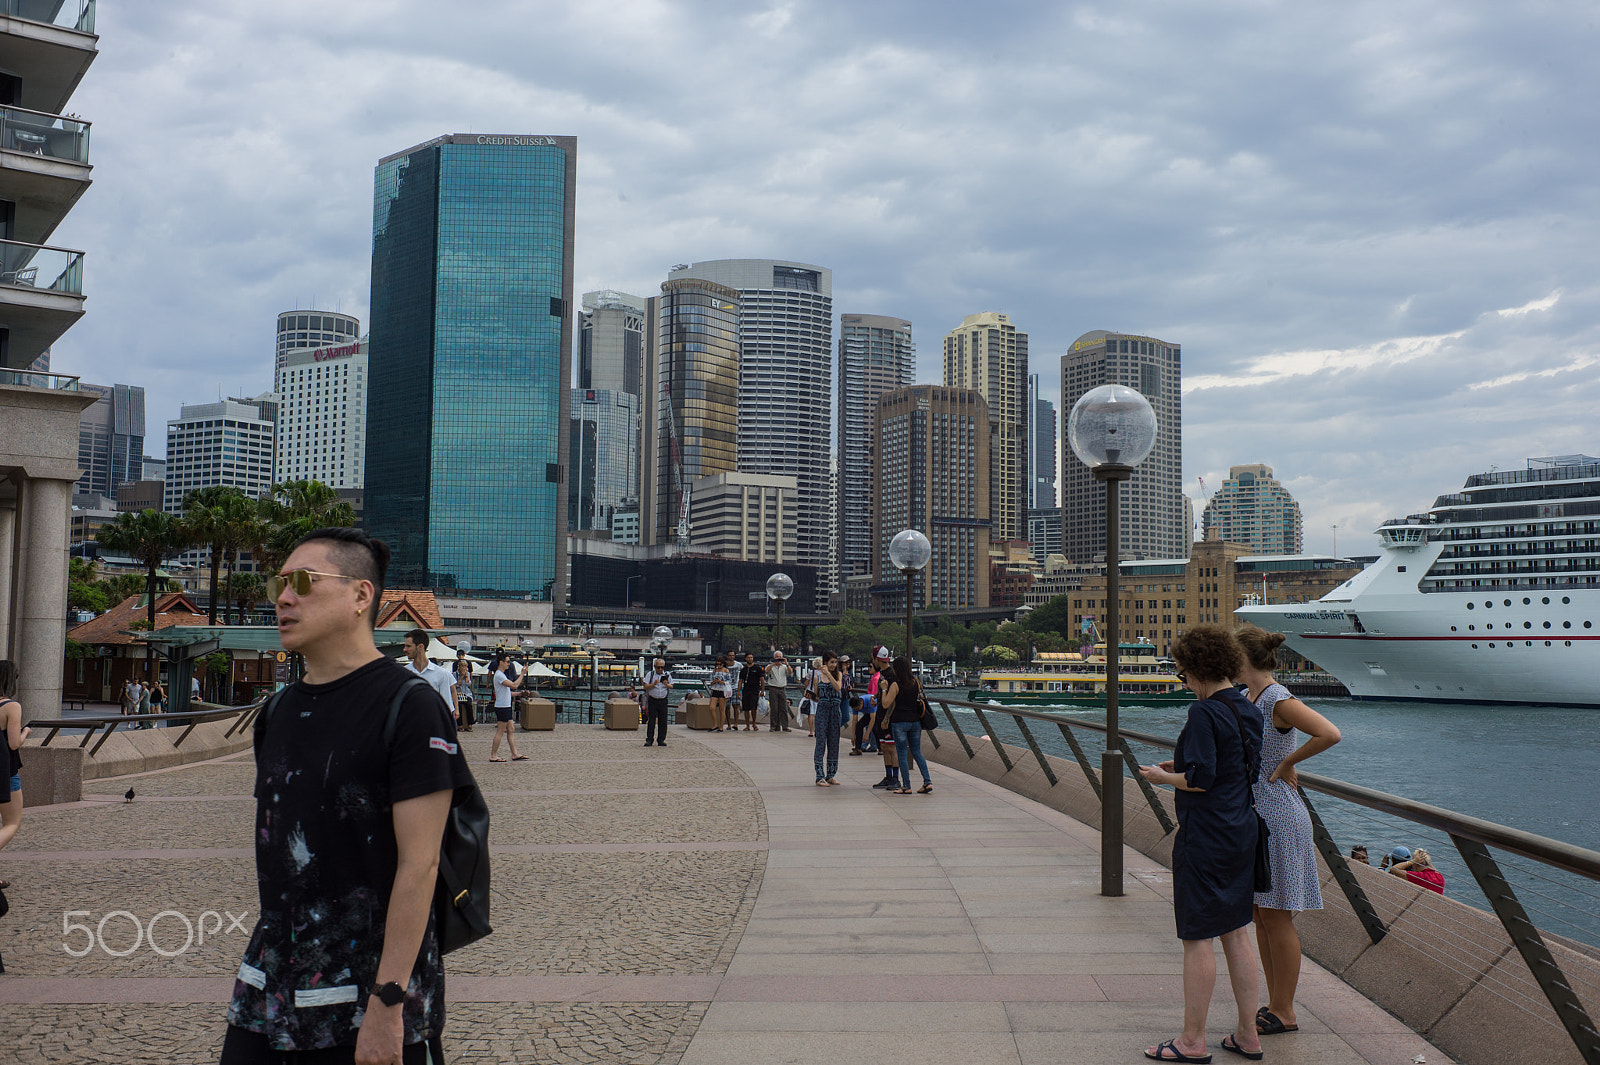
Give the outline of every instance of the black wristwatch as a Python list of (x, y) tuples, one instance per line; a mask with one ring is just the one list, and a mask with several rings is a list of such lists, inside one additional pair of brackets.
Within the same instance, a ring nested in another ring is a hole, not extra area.
[(397, 982), (389, 982), (380, 985), (375, 983), (369, 990), (369, 994), (377, 998), (385, 1007), (393, 1007), (403, 1002), (406, 994), (406, 988)]

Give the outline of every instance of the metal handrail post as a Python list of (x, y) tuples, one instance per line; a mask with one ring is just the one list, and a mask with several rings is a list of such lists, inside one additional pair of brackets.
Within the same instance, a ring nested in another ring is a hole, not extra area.
[(1572, 989), (1569, 981), (1549, 951), (1537, 929), (1529, 919), (1508, 882), (1486, 847), (1481, 842), (1452, 834), (1452, 840), (1550, 1004), (1588, 1065), (1600, 1065), (1600, 1033)]
[(1002, 743), (994, 731), (986, 716), (982, 710), (974, 710), (975, 713), (988, 736), (994, 749), (1008, 772), (1014, 767)]
[(1053, 787), (1057, 784), (1058, 780), (1046, 757), (1023, 718), (1016, 716), (1012, 716), (1015, 722), (1045, 775)]
[(1103, 799), (1101, 784), (1099, 778), (1082, 747), (1073, 734), (1069, 725), (1066, 721), (1057, 721), (1056, 723), (1098, 799)]
[(1172, 820), (1151, 784), (1140, 774), (1138, 763), (1126, 742), (1119, 739), (1118, 748), (1130, 770), (1130, 775), (1138, 784), (1149, 806), (1163, 829), (1163, 835), (1168, 835), (1176, 830), (1177, 824)]
[(971, 745), (957, 721), (952, 710), (946, 701), (941, 700), (939, 705), (943, 708), (946, 717), (951, 726), (952, 731), (956, 734), (970, 761), (975, 757), (975, 753)]
[(1314, 843), (1373, 944), (1379, 943), (1387, 934), (1387, 930), (1345, 857), (1331, 836), (1303, 788), (1296, 788), (1308, 812), (1312, 827)]

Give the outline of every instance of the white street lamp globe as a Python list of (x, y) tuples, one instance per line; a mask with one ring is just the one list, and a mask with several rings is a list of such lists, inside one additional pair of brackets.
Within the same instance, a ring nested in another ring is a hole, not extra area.
[(1123, 385), (1110, 384), (1091, 389), (1074, 404), (1067, 422), (1067, 436), (1073, 451), (1087, 467), (1114, 464), (1136, 467), (1148, 456), (1156, 440), (1157, 423), (1156, 416), (1149, 402), (1136, 390)]
[(588, 652), (592, 654), (600, 648), (600, 641), (596, 638), (591, 637), (585, 640), (583, 645)]
[(766, 583), (766, 592), (769, 598), (781, 601), (787, 600), (794, 592), (794, 582), (789, 576), (783, 573), (776, 573), (769, 577)]
[(530, 653), (537, 649), (537, 642), (531, 638), (526, 638), (521, 641), (521, 646), (524, 652)]
[(459, 653), (464, 655), (470, 653), (472, 649), (472, 644), (470, 640), (463, 638), (456, 643), (455, 648)]
[(653, 631), (653, 636), (654, 640), (663, 644), (669, 643), (673, 636), (673, 632), (670, 627), (663, 625), (656, 627)]
[(906, 529), (895, 535), (889, 546), (890, 563), (901, 573), (907, 575), (921, 571), (929, 562), (931, 555), (931, 546), (927, 537), (917, 529)]

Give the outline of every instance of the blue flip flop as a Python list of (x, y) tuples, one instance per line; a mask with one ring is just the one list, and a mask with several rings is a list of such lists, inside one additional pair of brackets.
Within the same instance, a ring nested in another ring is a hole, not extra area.
[(1164, 1062), (1193, 1063), (1197, 1065), (1209, 1065), (1212, 1061), (1212, 1055), (1208, 1054), (1201, 1056), (1189, 1056), (1178, 1050), (1175, 1046), (1175, 1040), (1168, 1040), (1157, 1045), (1153, 1054), (1149, 1048), (1144, 1051), (1145, 1056), (1150, 1059)]
[(1230, 1052), (1241, 1056), (1249, 1060), (1262, 1060), (1264, 1056), (1264, 1051), (1249, 1052), (1239, 1046), (1231, 1033), (1222, 1037), (1220, 1044), (1223, 1049)]

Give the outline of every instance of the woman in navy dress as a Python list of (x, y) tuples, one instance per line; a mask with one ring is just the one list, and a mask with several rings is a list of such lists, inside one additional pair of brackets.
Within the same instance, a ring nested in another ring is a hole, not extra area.
[(1181, 1035), (1144, 1051), (1147, 1057), (1160, 1061), (1211, 1062), (1205, 1039), (1206, 1020), (1216, 976), (1212, 939), (1221, 938), (1238, 1012), (1236, 1029), (1221, 1041), (1224, 1049), (1256, 1061), (1262, 1057), (1254, 1016), (1258, 993), (1257, 962), (1249, 934), (1254, 897), (1253, 864), (1257, 828), (1250, 790), (1258, 770), (1263, 722), (1261, 712), (1230, 684), (1245, 660), (1234, 635), (1220, 625), (1201, 625), (1177, 638), (1170, 648), (1181, 678), (1196, 695), (1170, 761), (1139, 768), (1145, 780), (1174, 787), (1179, 825), (1173, 848), (1174, 904), (1177, 934), (1183, 945), (1184, 1021)]

